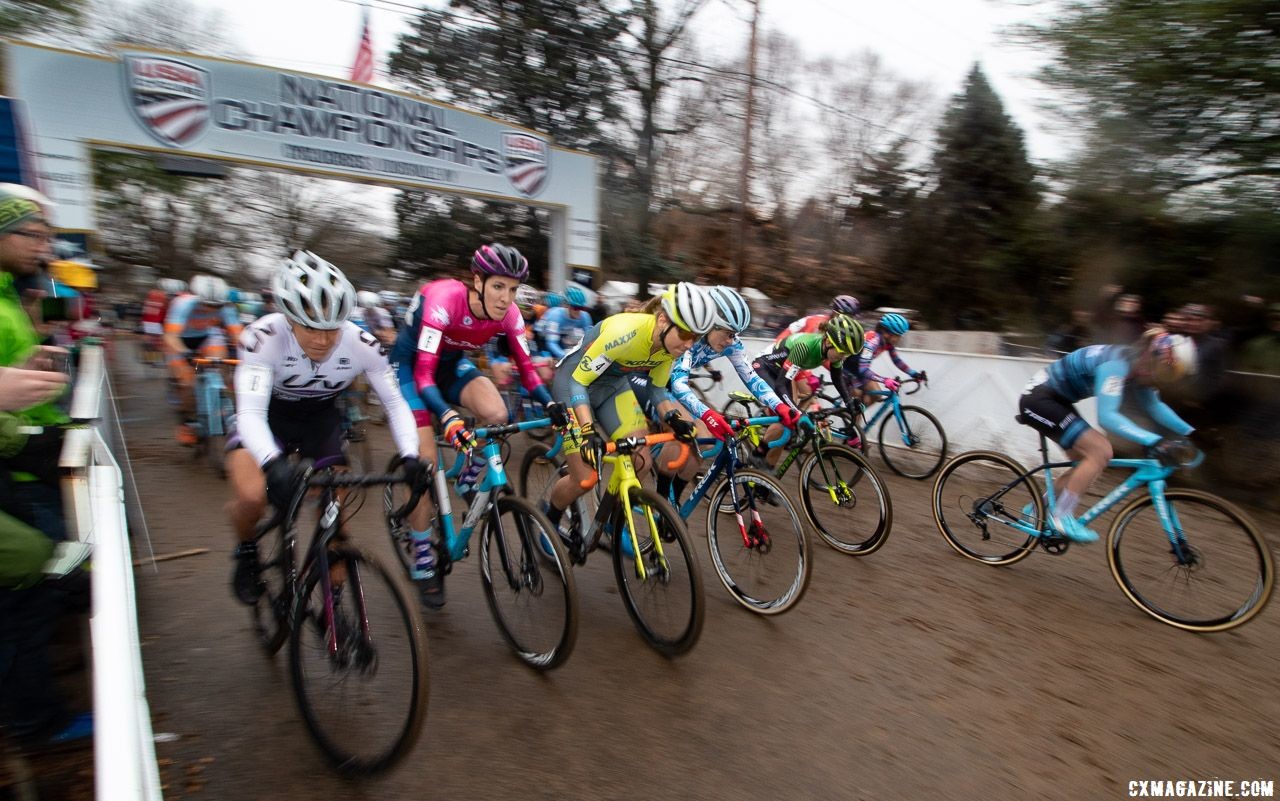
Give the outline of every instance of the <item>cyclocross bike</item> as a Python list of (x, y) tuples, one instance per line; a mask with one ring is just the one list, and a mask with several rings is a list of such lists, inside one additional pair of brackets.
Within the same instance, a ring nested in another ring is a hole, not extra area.
[[(763, 615), (777, 615), (792, 609), (806, 591), (812, 574), (809, 535), (780, 482), (770, 474), (745, 466), (738, 453), (737, 441), (748, 436), (747, 430), (740, 430), (732, 440), (700, 439), (697, 443), (714, 445), (701, 456), (714, 460), (709, 470), (695, 484), (689, 498), (679, 507), (679, 512), (687, 521), (704, 498), (708, 499), (706, 527), (709, 556), (719, 578), (732, 597), (749, 610)], [(758, 418), (744, 421), (740, 428), (777, 418)]]
[[(356, 510), (347, 511), (357, 493), (339, 493), (339, 489), (406, 482), (403, 475), (368, 475), (309, 469), (303, 472), (291, 504), (258, 526), (260, 595), (253, 609), (254, 626), (263, 647), (271, 655), (289, 640), (290, 672), (297, 702), (307, 728), (331, 765), (344, 774), (369, 774), (389, 768), (408, 752), (416, 740), (428, 708), (427, 634), (415, 606), (378, 562), (343, 537), (340, 529)], [(296, 526), (305, 495), (314, 488), (319, 491), (318, 515), (312, 540), (298, 566)], [(410, 487), (410, 497), (414, 502), (426, 486)], [(268, 543), (261, 541), (272, 530), (279, 534)]]
[(226, 441), (235, 413), (234, 400), (223, 374), (224, 367), (233, 367), (239, 364), (239, 359), (192, 357), (190, 360), (196, 371), (194, 387), (196, 414), (197, 455), (202, 451), (211, 466), (220, 477), (225, 477), (225, 463)]
[[(801, 462), (799, 470), (799, 490), (802, 509), (816, 532), (830, 547), (849, 555), (867, 555), (879, 549), (887, 540), (893, 521), (892, 502), (884, 482), (861, 453), (852, 448), (834, 441), (832, 420), (839, 420), (845, 409), (832, 407), (806, 413), (814, 424), (811, 430), (802, 430), (797, 437), (788, 428), (768, 446), (770, 450), (786, 448), (786, 453), (771, 473), (780, 480), (802, 454), (808, 454)], [(751, 447), (759, 444), (765, 428), (781, 421), (777, 416), (747, 417), (743, 436), (737, 439), (736, 445), (740, 459), (747, 462)], [(739, 393), (733, 400), (745, 402)], [(743, 418), (729, 417), (732, 423)]]
[[(1106, 535), (1106, 553), (1112, 576), (1129, 599), (1143, 611), (1169, 625), (1191, 631), (1210, 632), (1232, 629), (1254, 618), (1268, 602), (1274, 585), (1273, 560), (1268, 546), (1254, 526), (1235, 506), (1214, 495), (1193, 489), (1169, 488), (1166, 480), (1180, 467), (1195, 467), (1203, 455), (1180, 465), (1169, 465), (1152, 458), (1111, 460), (1108, 466), (1132, 471), (1131, 475), (1078, 518), (1086, 526), (1138, 489), (1147, 491), (1120, 508)], [(1050, 554), (1064, 554), (1071, 543), (1049, 526), (1054, 493), (1052, 470), (1072, 466), (1073, 461), (1049, 462), (1047, 439), (1040, 435), (1041, 464), (1028, 471), (1004, 454), (976, 450), (955, 456), (939, 473), (933, 489), (933, 514), (940, 531), (954, 549), (967, 558), (993, 565), (1011, 564), (1028, 556), (1038, 546)]]
[[(899, 390), (884, 389), (867, 392), (885, 399), (868, 418), (868, 406), (858, 402), (855, 415), (844, 414), (844, 421), (835, 421), (837, 437), (854, 440), (855, 432), (860, 438), (860, 449), (865, 453), (869, 446), (869, 435), (879, 423), (876, 442), (880, 456), (892, 471), (907, 478), (922, 480), (934, 475), (945, 460), (948, 444), (945, 430), (934, 415), (921, 407), (901, 403), (900, 394), (912, 395), (928, 384), (926, 380), (915, 378), (899, 378)], [(844, 409), (841, 399), (824, 392), (821, 398)]]
[[(577, 591), (567, 553), (553, 535), (554, 528), (535, 504), (515, 494), (508, 482), (503, 455), (504, 439), (529, 429), (552, 426), (550, 418), (475, 429), (473, 433), (482, 448), (485, 466), (460, 526), (455, 526), (448, 484), (450, 479), (456, 479), (471, 457), (469, 450), (458, 451), (451, 467), (443, 469), (444, 448), (440, 448), (430, 492), (434, 507), (433, 533), (440, 569), (447, 575), (455, 562), (469, 555), (471, 534), (479, 528), (480, 570), (483, 588), (492, 616), (506, 642), (523, 662), (536, 669), (549, 670), (562, 664), (571, 655), (576, 639), (578, 620)], [(394, 549), (407, 573), (413, 569), (414, 547), (406, 511), (414, 507), (398, 498), (396, 485), (388, 486), (383, 498), (387, 529)], [(543, 541), (550, 543), (550, 550), (544, 552)]]
[[(595, 515), (589, 516), (583, 498), (566, 511), (560, 525), (570, 558), (577, 565), (585, 564), (588, 554), (600, 547), (603, 536), (609, 536), (615, 577), (626, 609), (640, 635), (654, 649), (667, 657), (682, 654), (693, 648), (701, 634), (705, 603), (698, 564), (683, 519), (666, 498), (640, 484), (630, 454), (675, 439), (671, 432), (622, 439), (609, 443), (595, 464), (600, 466), (592, 480), (584, 482), (584, 489), (595, 488)], [(559, 436), (548, 451), (532, 447), (522, 466), (522, 491), (531, 499), (544, 502), (557, 479), (567, 473), (567, 467), (557, 457), (563, 440)], [(600, 471), (606, 463), (613, 465), (607, 487), (599, 482)], [(668, 465), (676, 471), (689, 456), (686, 444), (680, 458)]]

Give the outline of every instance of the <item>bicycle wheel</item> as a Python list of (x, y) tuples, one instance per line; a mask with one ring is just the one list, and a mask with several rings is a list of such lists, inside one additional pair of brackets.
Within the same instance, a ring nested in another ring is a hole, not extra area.
[(799, 473), (801, 505), (814, 529), (829, 546), (845, 554), (858, 556), (870, 554), (884, 545), (892, 526), (892, 503), (886, 487), (880, 477), (861, 454), (847, 446), (827, 444), (805, 458)]
[[(967, 558), (993, 565), (1010, 564), (1025, 558), (1035, 546), (1036, 537), (1011, 526), (1014, 521), (1038, 527), (1043, 519), (1044, 507), (1039, 487), (1016, 461), (1002, 454), (985, 451), (973, 451), (961, 454), (950, 460), (937, 476), (933, 490), (933, 515), (940, 532), (956, 551)], [(1023, 511), (1029, 505), (1033, 511), (1032, 517), (1024, 516)]]
[(289, 615), (294, 601), (293, 594), (292, 575), (294, 568), (294, 539), (269, 535), (258, 539), (259, 555), (259, 577), (265, 589), (252, 609), (253, 625), (261, 645), (267, 654), (275, 654), (289, 636)]
[(1119, 510), (1108, 534), (1108, 561), (1114, 578), (1131, 602), (1160, 621), (1190, 631), (1207, 632), (1222, 631), (1239, 626), (1256, 616), (1267, 603), (1273, 590), (1274, 568), (1268, 546), (1254, 527), (1233, 505), (1211, 494), (1187, 489), (1166, 490), (1171, 522), (1181, 535), (1182, 559), (1175, 553), (1151, 496), (1140, 497)]
[(887, 414), (877, 433), (880, 456), (893, 472), (908, 478), (923, 480), (931, 476), (939, 469), (946, 455), (947, 443), (945, 432), (936, 417), (920, 407), (903, 405), (901, 409), (904, 428), (900, 428), (895, 414)]
[[(684, 522), (667, 501), (648, 488), (642, 488), (631, 492), (632, 514), (641, 548), (638, 558), (647, 573), (642, 579), (637, 566), (637, 557), (615, 543), (612, 552), (615, 575), (627, 611), (640, 634), (654, 649), (666, 656), (675, 656), (688, 651), (695, 645), (701, 633), (705, 604), (698, 565), (689, 541)], [(619, 537), (629, 536), (625, 529), (627, 517), (620, 507), (613, 520), (612, 532), (620, 532)], [(662, 556), (650, 540), (656, 533), (662, 544)], [(651, 514), (657, 530), (650, 530), (649, 519)]]
[[(205, 438), (204, 446), (207, 460), (210, 466), (221, 479), (226, 477), (225, 461), (226, 449), (226, 439), (235, 416), (234, 402), (225, 389), (218, 395), (219, 417), (218, 434), (208, 434)], [(213, 426), (208, 426), (209, 430), (213, 430)]]
[(737, 470), (732, 480), (723, 480), (709, 494), (706, 527), (709, 553), (717, 575), (735, 600), (751, 611), (766, 615), (780, 614), (793, 608), (806, 591), (811, 574), (810, 543), (807, 530), (779, 482), (772, 477), (755, 470)]
[[(407, 575), (411, 574), (415, 558), (415, 551), (409, 522), (407, 518), (395, 518), (392, 513), (403, 507), (411, 498), (411, 489), (408, 484), (402, 482), (386, 484), (383, 493), (383, 515), (392, 549)], [(401, 461), (398, 456), (392, 458), (387, 468), (387, 473), (394, 473), (399, 470)]]
[(409, 751), (416, 740), (427, 711), (428, 685), (426, 634), (415, 605), (407, 602), (399, 587), (377, 563), (350, 545), (342, 545), (330, 552), (327, 576), (322, 576), (316, 561), (296, 602), (290, 644), (291, 671), (296, 698), (306, 726), (330, 763), (343, 774), (369, 774), (388, 768)]
[(723, 408), (722, 414), (727, 418), (749, 418), (753, 416), (759, 416), (766, 413), (759, 404), (737, 399), (732, 399), (727, 402)]
[[(531, 502), (541, 512), (543, 502), (548, 500), (553, 485), (562, 476), (567, 475), (568, 469), (562, 456), (558, 454), (551, 460), (545, 456), (545, 448), (535, 445), (528, 449), (522, 459), (520, 471), (520, 494)], [(560, 527), (561, 531), (568, 535), (585, 521), (589, 522), (595, 515), (595, 494), (589, 492), (578, 499), (565, 511)]]
[(546, 517), (527, 499), (507, 494), (496, 501), (497, 516), (487, 515), (480, 525), (480, 571), (486, 598), (495, 622), (504, 638), (520, 659), (535, 669), (548, 670), (561, 665), (572, 652), (577, 632), (577, 592), (568, 556)]
[(350, 422), (343, 432), (341, 446), (347, 465), (354, 474), (368, 474), (374, 472), (374, 465), (367, 420), (362, 420)]

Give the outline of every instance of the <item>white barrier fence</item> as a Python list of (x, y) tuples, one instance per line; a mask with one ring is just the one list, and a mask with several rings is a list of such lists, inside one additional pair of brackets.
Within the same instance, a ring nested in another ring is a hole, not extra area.
[(91, 622), (94, 704), (95, 796), (100, 801), (123, 800), (161, 801), (162, 797), (140, 651), (131, 551), (125, 519), (122, 474), (99, 429), (113, 402), (106, 390), (108, 384), (102, 349), (88, 346), (81, 351), (70, 415), (85, 427), (68, 429), (60, 461), (69, 527), (73, 537), (93, 547), (92, 611)]
[[(1026, 465), (1038, 460), (1038, 437), (1032, 429), (1015, 422), (1014, 417), (1018, 412), (1018, 398), (1024, 386), (1037, 371), (1050, 363), (1048, 359), (1026, 358), (908, 349), (900, 349), (900, 356), (914, 369), (928, 371), (929, 385), (914, 395), (902, 395), (902, 403), (926, 408), (939, 419), (947, 435), (949, 455), (973, 449), (994, 449), (1007, 454)], [(712, 365), (724, 376), (724, 383), (706, 394), (722, 406), (728, 391), (746, 389), (726, 360)], [(887, 356), (881, 356), (872, 367), (882, 375), (895, 377), (899, 373)], [(1076, 404), (1083, 416), (1096, 426), (1096, 405), (1092, 399)], [(749, 354), (757, 353), (771, 346), (771, 340), (747, 338), (744, 343)]]

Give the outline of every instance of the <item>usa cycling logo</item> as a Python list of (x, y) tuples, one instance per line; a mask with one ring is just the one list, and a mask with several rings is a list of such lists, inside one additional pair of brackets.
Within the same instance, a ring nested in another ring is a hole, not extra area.
[(125, 56), (124, 63), (126, 81), (131, 108), (136, 118), (150, 135), (166, 145), (186, 146), (203, 134), (210, 122), (210, 80), (207, 70), (170, 58), (149, 56)]
[(521, 132), (505, 132), (503, 136), (503, 156), (506, 175), (514, 187), (525, 197), (535, 197), (545, 186), (549, 169), (549, 145), (544, 139)]

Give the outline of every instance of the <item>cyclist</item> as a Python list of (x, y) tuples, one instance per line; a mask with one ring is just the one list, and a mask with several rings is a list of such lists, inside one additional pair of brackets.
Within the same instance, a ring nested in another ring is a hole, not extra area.
[(883, 400), (883, 396), (869, 394), (884, 389), (895, 391), (900, 387), (896, 379), (880, 376), (870, 368), (875, 358), (882, 353), (887, 353), (896, 367), (914, 379), (927, 380), (927, 372), (911, 369), (898, 354), (896, 346), (909, 329), (909, 321), (897, 312), (883, 315), (873, 331), (866, 333), (860, 355), (855, 364), (847, 364), (842, 378), (835, 381), (839, 388), (847, 383), (853, 384), (854, 392), (865, 405), (872, 405)]
[[(864, 331), (860, 323), (850, 315), (833, 315), (817, 332), (792, 334), (770, 352), (757, 358), (752, 365), (784, 403), (776, 408), (782, 424), (770, 427), (754, 451), (754, 459), (759, 464), (767, 466), (769, 454), (768, 444), (781, 435), (783, 425), (793, 429), (798, 425), (811, 426), (809, 418), (801, 412), (796, 395), (810, 395), (792, 384), (802, 370), (812, 370), (824, 365), (833, 374), (863, 346)], [(842, 382), (836, 380), (835, 385), (845, 403), (852, 407), (851, 400)]]
[[(790, 324), (775, 337), (774, 346), (779, 345), (790, 335), (796, 333), (814, 333), (830, 318), (831, 314), (814, 314), (797, 319)], [(844, 314), (857, 318), (860, 312), (860, 303), (855, 297), (841, 294), (834, 297), (831, 306), (832, 314)]]
[[(642, 392), (678, 437), (690, 442), (696, 434), (696, 427), (679, 413), (679, 404), (668, 394), (667, 387), (674, 362), (690, 349), (698, 337), (710, 331), (715, 321), (715, 304), (702, 287), (683, 282), (670, 285), (636, 312), (612, 315), (591, 329), (581, 343), (558, 362), (552, 395), (573, 411), (579, 436), (567, 438), (563, 449), (569, 471), (555, 483), (545, 510), (552, 524), (558, 527), (564, 511), (585, 492), (580, 485), (592, 475), (595, 459), (607, 439), (647, 435), (648, 423), (629, 376), (640, 372), (649, 378)], [(647, 476), (650, 456), (643, 448), (631, 456), (638, 475)]]
[[(552, 398), (534, 370), (527, 345), (524, 323), (513, 296), (529, 271), (527, 259), (514, 248), (495, 243), (479, 247), (471, 258), (472, 283), (445, 278), (425, 284), (413, 297), (405, 326), (401, 328), (391, 354), (402, 393), (408, 401), (418, 427), (419, 448), (425, 459), (436, 460), (436, 448), (432, 422), (434, 416), (450, 444), (459, 450), (473, 446), (474, 439), (454, 405), (460, 405), (474, 413), (480, 425), (498, 425), (507, 423), (508, 408), (496, 386), (466, 357), (464, 352), (483, 349), (498, 333), (505, 333), (510, 344), (509, 352), (531, 397), (547, 406)], [(426, 497), (408, 516), (415, 547), (414, 575), (425, 605), (439, 609), (445, 601), (443, 580), (428, 527), (432, 514)], [(458, 480), (458, 491), (465, 499), (485, 466), (478, 448)]]
[[(1072, 405), (1085, 398), (1096, 397), (1099, 427), (1145, 446), (1149, 454), (1164, 461), (1177, 461), (1189, 451), (1186, 439), (1195, 430), (1162, 401), (1157, 388), (1169, 386), (1197, 370), (1197, 351), (1193, 339), (1154, 328), (1144, 333), (1134, 345), (1095, 345), (1076, 350), (1034, 374), (1019, 399), (1019, 420), (1056, 442), (1077, 464), (1066, 472), (1058, 482), (1053, 515), (1049, 521), (1053, 528), (1075, 542), (1094, 542), (1099, 535), (1075, 519), (1076, 505), (1113, 456), (1112, 445), (1104, 434), (1090, 427)], [(1167, 439), (1138, 426), (1120, 411), (1127, 389), (1154, 422), (1178, 436)], [(1029, 517), (1032, 511), (1030, 505), (1022, 511)]]
[(352, 311), (351, 320), (361, 329), (374, 335), (377, 340), (388, 346), (394, 342), (395, 330), (391, 315), (384, 307), (380, 296), (372, 291), (363, 290), (357, 293), (357, 307)]
[[(708, 407), (689, 385), (689, 372), (722, 357), (727, 357), (748, 390), (767, 408), (773, 409), (781, 416), (790, 414), (790, 408), (752, 367), (739, 336), (750, 325), (751, 317), (749, 306), (736, 290), (723, 286), (714, 286), (706, 291), (716, 307), (713, 328), (678, 359), (672, 368), (670, 384), (672, 394), (697, 420), (698, 436), (711, 436), (723, 441), (732, 435), (732, 428), (720, 413)], [(660, 454), (657, 483), (659, 493), (666, 497), (674, 487), (674, 497), (678, 503), (685, 487), (697, 472), (699, 459), (689, 459), (678, 475), (672, 476), (666, 465), (677, 457), (678, 444), (667, 443)]]
[(590, 305), (587, 291), (576, 284), (570, 284), (564, 294), (564, 304), (548, 309), (538, 321), (548, 354), (558, 362), (566, 352), (576, 347), (593, 324), (590, 314), (586, 311)]
[(157, 282), (157, 286), (150, 290), (143, 301), (140, 320), (141, 326), (144, 361), (158, 365), (162, 363), (164, 324), (169, 306), (173, 298), (185, 289), (185, 283), (171, 278), (162, 278)]
[(180, 423), (175, 437), (185, 446), (197, 443), (195, 412), (193, 356), (202, 354), (213, 359), (227, 356), (227, 341), (239, 337), (242, 327), (235, 307), (228, 302), (229, 290), (226, 281), (220, 277), (201, 274), (191, 278), (189, 293), (180, 295), (171, 302), (165, 318), (164, 340), (171, 376), (176, 383)]
[(534, 306), (535, 321), (532, 326), (536, 345), (536, 352), (550, 356), (551, 352), (545, 331), (546, 326), (542, 321), (549, 312), (563, 305), (563, 296), (558, 293), (548, 291), (543, 295), (541, 304)]
[(356, 298), (351, 284), (337, 267), (310, 252), (299, 250), (281, 264), (272, 280), (273, 295), (280, 311), (264, 316), (246, 328), (240, 336), (235, 377), (236, 415), (234, 431), (228, 436), (226, 466), (233, 496), (226, 506), (238, 541), (234, 556), (233, 590), (240, 601), (253, 605), (261, 593), (254, 529), (268, 502), (280, 509), (292, 499), (298, 469), (285, 456), (294, 449), (320, 466), (344, 464), (337, 397), (359, 376), (364, 376), (383, 402), (397, 451), (405, 458), (405, 472), (416, 479), (425, 468), (416, 460), (419, 452), (413, 417), (396, 384), (393, 373), (378, 341), (348, 320)]

